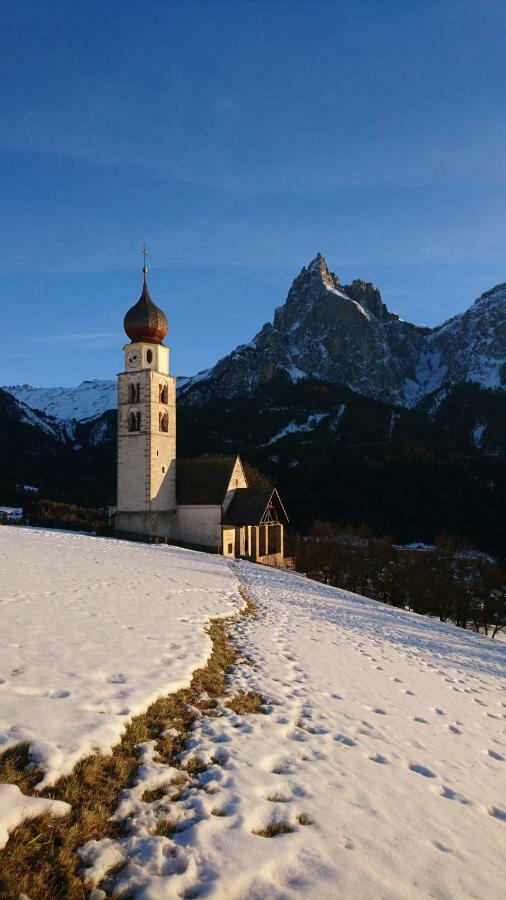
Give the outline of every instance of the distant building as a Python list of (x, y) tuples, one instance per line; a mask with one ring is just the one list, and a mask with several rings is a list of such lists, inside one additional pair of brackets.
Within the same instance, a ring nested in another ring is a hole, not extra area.
[(131, 342), (125, 345), (125, 371), (118, 375), (118, 487), (115, 527), (116, 533), (144, 539), (160, 539), (233, 557), (242, 557), (272, 565), (284, 565), (284, 527), (288, 520), (278, 492), (272, 487), (249, 486), (240, 456), (207, 456), (194, 459), (176, 460), (176, 379), (169, 374), (169, 348), (162, 344), (169, 328), (166, 316), (153, 302), (149, 294), (144, 266), (144, 282), (141, 298), (126, 314), (123, 325)]

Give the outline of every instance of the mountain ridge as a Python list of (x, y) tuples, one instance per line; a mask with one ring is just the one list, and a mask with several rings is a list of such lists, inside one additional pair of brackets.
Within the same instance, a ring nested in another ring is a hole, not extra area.
[(294, 381), (304, 377), (315, 377), (332, 384), (343, 384), (355, 392), (404, 407), (413, 407), (439, 388), (463, 381), (476, 381), (484, 386), (502, 389), (506, 386), (506, 284), (498, 285), (482, 294), (469, 309), (433, 328), (406, 322), (387, 309), (376, 286), (359, 278), (345, 286), (329, 268), (323, 256), (319, 254), (294, 279), (284, 305), (276, 308), (272, 323), (266, 323), (249, 343), (241, 345), (210, 368), (189, 379), (182, 388), (182, 394), (197, 404), (209, 399), (209, 392), (235, 397), (279, 377)]
[[(319, 253), (294, 279), (284, 304), (275, 309), (272, 322), (265, 323), (250, 342), (239, 345), (211, 367), (192, 376), (177, 379), (180, 402), (199, 405), (216, 396), (227, 398), (250, 394), (261, 386), (280, 379), (294, 383), (303, 378), (315, 378), (335, 385), (341, 384), (358, 394), (405, 408), (414, 408), (434, 392), (468, 381), (499, 390), (506, 389), (506, 283), (499, 284), (485, 292), (466, 310), (432, 328), (404, 321), (384, 305), (379, 288), (361, 278), (344, 285)], [(93, 420), (116, 406), (116, 385), (114, 380), (88, 380), (73, 388), (38, 388), (27, 385), (3, 386), (4, 390), (28, 406), (53, 418), (68, 422)]]

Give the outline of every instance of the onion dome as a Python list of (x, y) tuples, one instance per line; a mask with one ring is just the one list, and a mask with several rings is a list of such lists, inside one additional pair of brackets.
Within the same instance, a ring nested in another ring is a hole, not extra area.
[(144, 277), (144, 282), (141, 296), (137, 303), (126, 313), (124, 320), (124, 330), (132, 342), (144, 341), (158, 344), (162, 343), (168, 331), (168, 320), (163, 311), (155, 305), (149, 294), (146, 276), (148, 269), (145, 265), (143, 269)]

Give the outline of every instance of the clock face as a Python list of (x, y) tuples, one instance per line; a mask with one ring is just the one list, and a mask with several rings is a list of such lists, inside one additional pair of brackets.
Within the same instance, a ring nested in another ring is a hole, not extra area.
[(137, 367), (140, 363), (141, 357), (140, 351), (137, 349), (132, 349), (127, 355), (127, 363), (128, 367), (133, 368)]

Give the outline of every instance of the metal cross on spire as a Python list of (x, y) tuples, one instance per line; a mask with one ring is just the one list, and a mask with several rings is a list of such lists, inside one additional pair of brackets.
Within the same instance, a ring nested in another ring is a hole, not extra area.
[(148, 270), (148, 268), (146, 262), (146, 258), (148, 255), (147, 247), (145, 241), (143, 244), (143, 248), (142, 252), (144, 257), (144, 263), (143, 270), (144, 274), (146, 274)]

